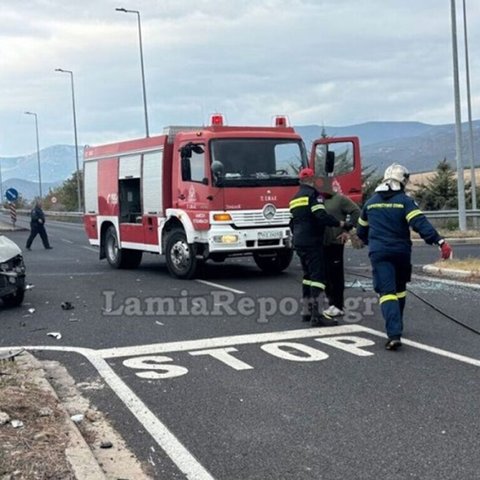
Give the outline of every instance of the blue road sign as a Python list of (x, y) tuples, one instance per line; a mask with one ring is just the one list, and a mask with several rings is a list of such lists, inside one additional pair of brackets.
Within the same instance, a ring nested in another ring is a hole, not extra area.
[(9, 201), (16, 201), (18, 198), (18, 191), (14, 188), (10, 188), (6, 190), (5, 195), (6, 199)]

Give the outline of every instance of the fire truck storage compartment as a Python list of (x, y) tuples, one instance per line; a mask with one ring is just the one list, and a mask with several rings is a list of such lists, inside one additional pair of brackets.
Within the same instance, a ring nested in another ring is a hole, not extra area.
[(141, 185), (140, 177), (141, 167), (141, 155), (132, 155), (120, 157), (119, 174), (119, 201), (120, 223), (142, 223), (142, 211), (140, 191)]
[(84, 180), (85, 188), (85, 212), (88, 214), (98, 214), (99, 211), (98, 206), (98, 161), (90, 161), (84, 163), (84, 174), (85, 182)]

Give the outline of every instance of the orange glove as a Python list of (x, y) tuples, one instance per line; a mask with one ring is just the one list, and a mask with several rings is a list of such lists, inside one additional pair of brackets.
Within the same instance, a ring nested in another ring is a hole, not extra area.
[(439, 241), (439, 245), (441, 252), (441, 257), (443, 260), (447, 260), (452, 258), (453, 254), (453, 250), (451, 246), (444, 240)]

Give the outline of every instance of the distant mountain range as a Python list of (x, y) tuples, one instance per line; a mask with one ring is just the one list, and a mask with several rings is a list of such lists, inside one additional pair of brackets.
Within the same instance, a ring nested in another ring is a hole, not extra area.
[[(454, 124), (444, 125), (433, 125), (416, 122), (369, 122), (361, 124), (341, 127), (311, 125), (294, 127), (304, 139), (309, 150), (312, 141), (321, 136), (322, 130), (329, 136), (356, 136), (360, 138), (363, 164), (375, 166), (380, 172), (388, 165), (394, 162), (403, 164), (412, 172), (423, 172), (433, 170), (439, 161), (445, 158), (454, 166), (455, 162), (455, 128)], [(3, 190), (13, 186), (27, 199), (32, 199), (38, 192), (38, 166), (36, 151), (29, 155), (16, 157), (0, 157), (1, 172), (3, 181)], [(68, 145), (55, 145), (41, 150), (40, 155), (43, 192), (48, 192), (49, 188), (57, 186), (70, 177), (75, 170), (75, 147)], [(475, 165), (480, 165), (480, 119), (473, 122), (474, 140), (474, 149), (478, 160)], [(468, 151), (469, 140), (467, 124), (463, 124), (464, 157), (465, 167), (471, 166)], [(83, 156), (83, 148), (79, 147), (79, 157), (81, 165)]]
[[(423, 172), (433, 170), (439, 162), (445, 158), (454, 166), (456, 165), (456, 153), (455, 126), (451, 124), (447, 125), (432, 125), (416, 122), (369, 122), (361, 124), (343, 127), (320, 127), (316, 125), (296, 127), (297, 131), (302, 135), (308, 148), (315, 139), (320, 137), (323, 129), (327, 135), (336, 137), (347, 136), (356, 136), (360, 138), (362, 162), (365, 166), (373, 165), (381, 172), (387, 166), (395, 162), (404, 165), (412, 172)], [(474, 142), (474, 150), (477, 160), (475, 164), (480, 166), (480, 120), (472, 121)], [(466, 168), (470, 167), (469, 147), (469, 133), (468, 124), (463, 124), (463, 159)]]

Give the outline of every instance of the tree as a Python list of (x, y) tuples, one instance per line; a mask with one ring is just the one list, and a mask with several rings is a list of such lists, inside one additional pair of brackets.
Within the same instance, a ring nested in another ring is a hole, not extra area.
[[(82, 189), (81, 194), (83, 198), (83, 185), (82, 172), (74, 172), (71, 177), (64, 182), (61, 186), (50, 190), (43, 203), (46, 210), (53, 209), (60, 211), (78, 211), (77, 179), (77, 174), (80, 174), (80, 184)], [(57, 201), (54, 205), (52, 202), (52, 197), (55, 197)]]
[(373, 165), (362, 167), (362, 204), (372, 196), (376, 188), (380, 183), (383, 177), (377, 173), (377, 168)]
[(435, 173), (426, 183), (419, 185), (417, 190), (412, 193), (413, 196), (422, 209), (428, 211), (447, 209), (454, 209), (458, 208), (457, 187), (457, 182), (455, 177), (455, 173), (445, 157), (443, 160), (438, 163)]

